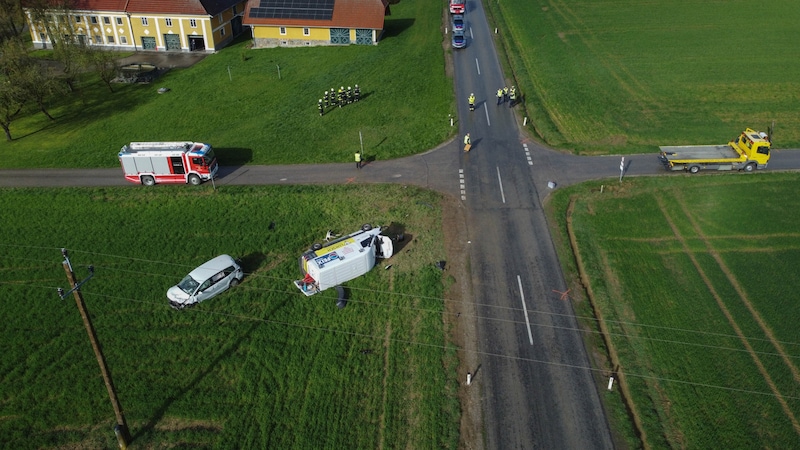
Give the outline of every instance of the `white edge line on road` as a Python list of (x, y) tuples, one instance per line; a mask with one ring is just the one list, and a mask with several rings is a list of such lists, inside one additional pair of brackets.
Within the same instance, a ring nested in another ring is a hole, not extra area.
[(528, 316), (527, 308), (525, 303), (522, 285), (521, 282), (521, 278), (518, 274), (518, 282), (521, 300), (525, 317), (525, 318), (530, 345), (533, 345), (532, 333)]
[(478, 59), (476, 57), (475, 62), (476, 62), (477, 74), (480, 75), (481, 75), (480, 70)]
[(488, 114), (488, 108), (485, 107), (485, 102), (484, 105), (484, 110), (486, 115), (487, 123), (488, 126), (491, 126), (490, 120)]
[(499, 170), (499, 166), (497, 166), (497, 173), (500, 189), (502, 199), (503, 203), (506, 203), (502, 182), (502, 181)]
[(472, 40), (474, 40), (474, 36), (472, 28), (470, 26), (470, 36)]

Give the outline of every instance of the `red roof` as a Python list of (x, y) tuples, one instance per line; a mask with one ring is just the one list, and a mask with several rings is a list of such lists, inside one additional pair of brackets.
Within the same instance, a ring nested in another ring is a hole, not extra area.
[(250, 8), (259, 6), (262, 0), (249, 0), (245, 9), (244, 25), (284, 26), (322, 27), (379, 29), (383, 29), (385, 15), (389, 0), (335, 0), (332, 18), (328, 20), (265, 18), (254, 18), (249, 15)]
[[(215, 15), (241, 2), (243, 0), (128, 0), (127, 11), (133, 13), (150, 13), (154, 14), (163, 13), (179, 14), (200, 15)], [(106, 0), (84, 0), (87, 1), (108, 1)]]
[[(153, 14), (177, 14), (213, 16), (233, 6), (242, 2), (242, 0), (73, 0), (72, 9), (82, 11), (123, 11), (132, 13)], [(23, 6), (29, 6), (27, 1), (23, 0)], [(57, 0), (48, 0), (55, 4)]]
[[(124, 11), (127, 0), (73, 0), (69, 5), (71, 9), (81, 11)], [(25, 8), (33, 7), (41, 3), (27, 0), (23, 0), (21, 5)], [(45, 0), (54, 7), (59, 7), (63, 2), (56, 0)]]

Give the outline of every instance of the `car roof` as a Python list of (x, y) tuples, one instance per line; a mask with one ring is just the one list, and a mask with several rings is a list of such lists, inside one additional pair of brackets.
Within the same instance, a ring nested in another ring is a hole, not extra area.
[(234, 259), (230, 256), (226, 254), (216, 257), (206, 262), (189, 273), (191, 277), (200, 282), (202, 282), (219, 272), (235, 264)]

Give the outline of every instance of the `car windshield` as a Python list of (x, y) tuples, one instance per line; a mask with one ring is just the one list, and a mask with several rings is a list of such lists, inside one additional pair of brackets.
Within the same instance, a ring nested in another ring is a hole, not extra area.
[(213, 150), (214, 149), (210, 148), (209, 149), (206, 153), (203, 158), (204, 158), (205, 165), (210, 166), (215, 159), (215, 155)]
[(193, 294), (196, 289), (200, 284), (188, 274), (178, 285), (181, 290), (190, 295)]

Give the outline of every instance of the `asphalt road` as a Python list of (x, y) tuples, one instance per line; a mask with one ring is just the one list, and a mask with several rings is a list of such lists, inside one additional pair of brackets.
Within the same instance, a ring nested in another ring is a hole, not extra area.
[[(558, 159), (560, 155), (547, 153), (521, 140), (514, 113), (507, 102), (498, 103), (496, 92), (505, 82), (480, 1), (469, 1), (467, 7), (468, 47), (454, 54), (455, 82), (462, 136), (469, 131), (474, 149), (461, 155), (465, 186), (463, 199), (467, 206), (473, 296), (478, 318), (478, 343), (480, 366), (476, 381), (481, 393), (485, 447), (490, 449), (565, 448), (613, 448), (613, 441), (592, 373), (581, 334), (570, 304), (553, 291), (566, 292), (565, 282), (541, 205), (540, 191), (547, 188), (548, 177), (539, 178), (533, 170), (538, 161)], [(477, 97), (476, 110), (470, 113), (466, 100), (472, 92)]]

